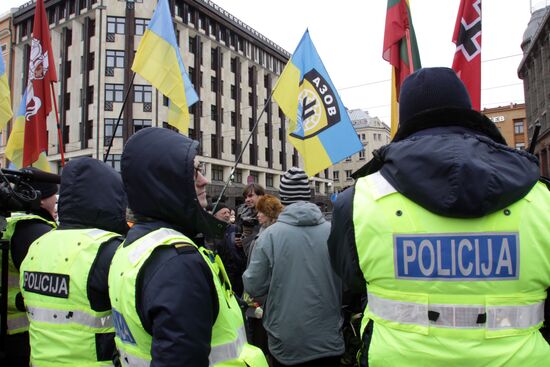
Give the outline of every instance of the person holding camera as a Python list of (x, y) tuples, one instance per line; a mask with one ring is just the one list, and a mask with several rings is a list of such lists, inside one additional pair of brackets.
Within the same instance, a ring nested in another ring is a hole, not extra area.
[(238, 297), (242, 297), (243, 292), (242, 275), (246, 267), (246, 256), (244, 253), (242, 246), (236, 246), (236, 240), (238, 237), (237, 226), (230, 223), (231, 209), (224, 204), (220, 203), (213, 213), (214, 217), (228, 224), (225, 231), (222, 239), (210, 239), (210, 245), (213, 251), (217, 253), (222, 260), (232, 286), (232, 289)]
[[(29, 181), (30, 186), (40, 195), (40, 208), (26, 212), (14, 212), (7, 219), (7, 225), (2, 234), (2, 239), (9, 241), (8, 278), (8, 287), (7, 332), (5, 350), (5, 361), (7, 366), (29, 366), (30, 351), (28, 330), (29, 324), (25, 311), (19, 285), (19, 271), (21, 264), (27, 253), (31, 244), (39, 237), (55, 228), (57, 215), (56, 206), (58, 188), (57, 184), (34, 181)], [(35, 168), (28, 168), (34, 172), (42, 172)]]
[(250, 256), (250, 247), (253, 241), (259, 232), (261, 226), (258, 221), (257, 216), (256, 205), (259, 198), (265, 194), (264, 188), (260, 185), (256, 183), (252, 183), (247, 185), (243, 191), (243, 195), (245, 202), (237, 209), (237, 218), (236, 223), (238, 227), (238, 231), (241, 235), (237, 238), (236, 243), (238, 246), (242, 246), (248, 259)]
[(110, 263), (116, 249), (124, 239), (120, 236), (127, 231), (125, 213), (127, 202), (120, 175), (110, 166), (98, 160), (87, 157), (70, 160), (65, 166), (61, 176), (59, 207), (60, 224), (58, 228), (45, 234), (34, 242), (21, 265), (21, 290), (30, 323), (31, 366), (71, 366), (112, 365), (115, 353), (114, 332), (107, 284)]

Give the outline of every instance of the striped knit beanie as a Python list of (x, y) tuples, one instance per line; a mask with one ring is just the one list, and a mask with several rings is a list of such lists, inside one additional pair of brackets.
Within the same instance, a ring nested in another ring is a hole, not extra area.
[(300, 201), (309, 201), (311, 198), (311, 193), (308, 176), (306, 174), (302, 169), (296, 167), (292, 167), (281, 176), (279, 191), (280, 198), (282, 204), (287, 205)]

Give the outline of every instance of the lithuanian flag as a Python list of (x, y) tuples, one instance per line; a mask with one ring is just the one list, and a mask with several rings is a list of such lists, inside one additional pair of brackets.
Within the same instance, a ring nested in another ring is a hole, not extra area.
[(387, 61), (392, 65), (391, 126), (391, 136), (394, 136), (398, 126), (398, 102), (400, 87), (404, 79), (410, 74), (421, 67), (421, 63), (408, 0), (388, 0), (385, 28), (383, 51), (383, 59)]

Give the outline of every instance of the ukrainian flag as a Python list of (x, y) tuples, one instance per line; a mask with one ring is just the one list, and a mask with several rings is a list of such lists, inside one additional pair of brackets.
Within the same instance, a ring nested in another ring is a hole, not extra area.
[[(25, 127), (26, 122), (25, 117), (28, 91), (26, 90), (22, 97), (18, 112), (13, 123), (13, 127), (6, 146), (5, 155), (18, 169), (23, 168), (23, 162)], [(32, 166), (44, 171), (49, 172), (51, 171), (49, 163), (46, 156), (46, 152), (41, 152), (36, 161), (32, 163)]]
[(308, 175), (312, 176), (363, 149), (363, 145), (359, 139), (346, 110), (312, 42), (307, 30), (278, 80), (272, 96), (291, 122), (289, 129), (289, 140), (302, 156), (305, 163), (304, 169)]
[(191, 82), (184, 66), (179, 48), (177, 44), (170, 12), (167, 0), (159, 0), (158, 4), (140, 43), (131, 69), (140, 75), (171, 100), (170, 105), (168, 122), (184, 134), (188, 134), (189, 120), (188, 107), (198, 101), (198, 96)]
[(13, 112), (11, 106), (11, 100), (9, 86), (4, 63), (3, 59), (0, 54), (0, 129), (4, 129), (6, 126), (9, 119), (13, 116)]

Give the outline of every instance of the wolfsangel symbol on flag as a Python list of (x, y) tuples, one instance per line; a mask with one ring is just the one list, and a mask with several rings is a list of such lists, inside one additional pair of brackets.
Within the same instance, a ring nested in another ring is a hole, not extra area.
[(359, 139), (346, 110), (312, 42), (307, 29), (299, 44), (278, 80), (273, 92), (273, 97), (287, 117), (291, 122), (288, 129), (289, 135), (289, 140), (304, 159), (304, 169), (310, 177), (363, 149), (363, 145)]

